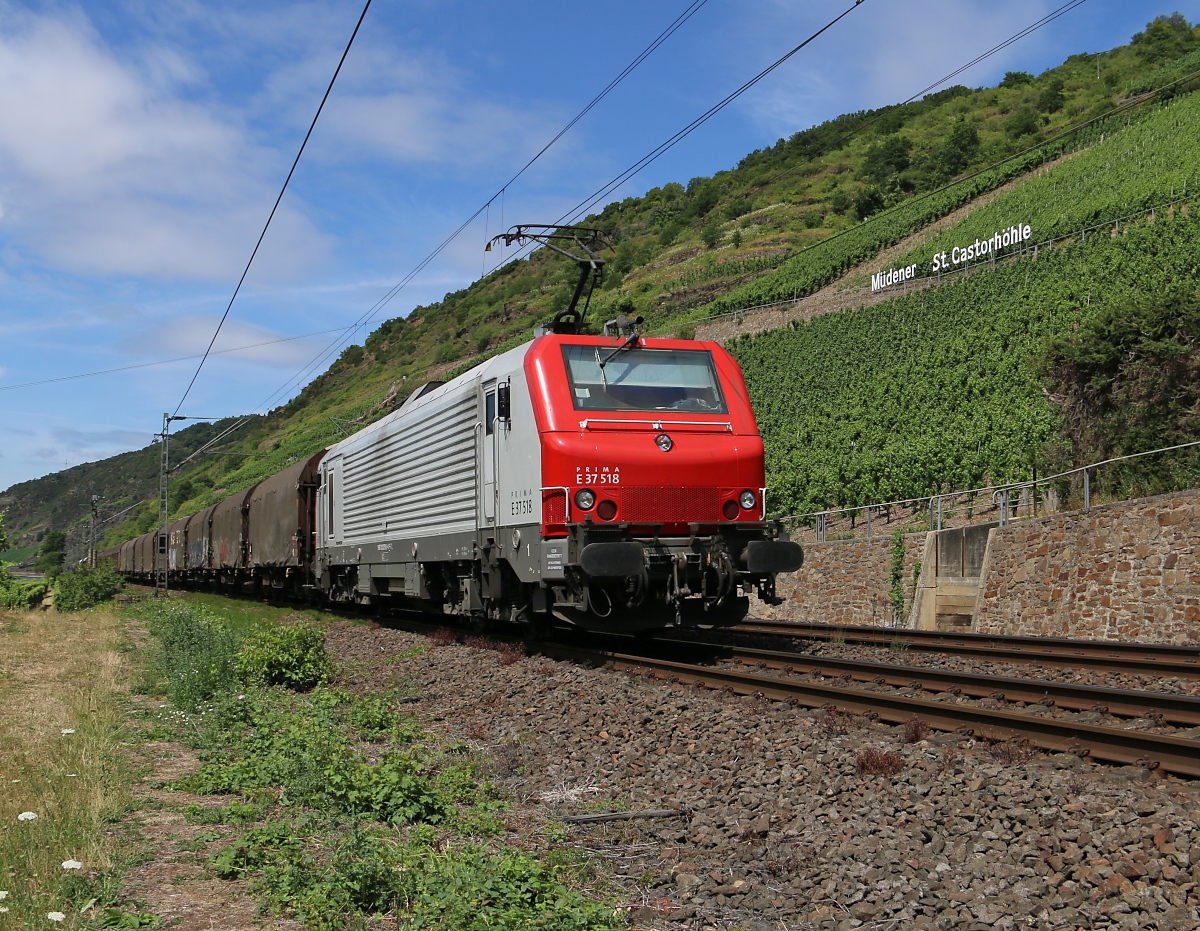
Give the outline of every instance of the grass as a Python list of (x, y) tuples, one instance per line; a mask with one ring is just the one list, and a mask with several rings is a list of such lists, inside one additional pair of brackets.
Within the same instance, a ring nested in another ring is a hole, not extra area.
[[(323, 623), (324, 617), (320, 610), (299, 608), (294, 606), (280, 607), (243, 598), (233, 599), (221, 595), (198, 592), (188, 592), (179, 596), (178, 600), (190, 605), (202, 606), (220, 614), (223, 622), (235, 633), (242, 635), (250, 633), (264, 623), (278, 623), (285, 618), (292, 619), (302, 618), (313, 623)], [(177, 600), (173, 594), (172, 601)]]
[[(104, 829), (131, 806), (130, 787), (136, 775), (119, 745), (126, 736), (122, 700), (130, 670), (118, 619), (111, 613), (0, 612), (0, 846), (0, 890), (6, 891), (4, 927), (48, 926), (47, 913), (63, 912), (62, 928), (90, 927), (99, 910), (116, 903), (119, 873), (125, 857), (121, 832)], [(83, 865), (78, 871), (65, 870), (61, 864), (71, 859)], [(35, 812), (36, 820), (18, 821), (22, 812)]]
[[(146, 621), (159, 641), (159, 655), (146, 689), (171, 700), (175, 709), (159, 716), (155, 737), (194, 748), (200, 767), (168, 788), (221, 800), (220, 806), (192, 803), (181, 807), (189, 824), (222, 826), (193, 837), (191, 851), (227, 836), (228, 841), (206, 857), (207, 870), (220, 879), (243, 879), (267, 910), (297, 918), (314, 931), (366, 928), (382, 917), (401, 929), (452, 928), (465, 931), (505, 928), (553, 928), (565, 931), (604, 931), (616, 923), (611, 903), (593, 900), (580, 886), (584, 872), (568, 847), (523, 850), (505, 841), (507, 803), (485, 776), (486, 766), (465, 746), (425, 730), (399, 691), (358, 694), (326, 682), (325, 672), (337, 674), (324, 650), (324, 637), (305, 638), (303, 659), (296, 658), (293, 642), (277, 635), (298, 630), (293, 613), (204, 596), (135, 605), (128, 612)], [(271, 676), (271, 668), (304, 669), (311, 665), (324, 671), (317, 679)], [(178, 681), (191, 678), (196, 687), (180, 690)]]

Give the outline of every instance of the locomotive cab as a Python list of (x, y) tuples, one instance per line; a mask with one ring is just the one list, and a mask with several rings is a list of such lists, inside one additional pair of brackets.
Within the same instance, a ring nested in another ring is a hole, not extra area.
[(707, 341), (553, 335), (540, 336), (531, 346), (524, 363), (541, 444), (542, 511), (541, 582), (533, 607), (583, 627), (615, 629), (688, 623), (725, 624), (736, 622), (747, 612), (749, 591), (773, 601), (775, 573), (799, 569), (803, 553), (767, 517), (763, 449), (741, 373), (733, 359), (718, 345)]

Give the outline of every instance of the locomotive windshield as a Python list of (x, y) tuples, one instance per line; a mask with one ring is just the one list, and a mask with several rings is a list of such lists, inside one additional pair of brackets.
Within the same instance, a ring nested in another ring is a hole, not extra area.
[(706, 350), (647, 349), (633, 348), (614, 353), (612, 348), (589, 345), (563, 345), (563, 354), (575, 408), (581, 410), (621, 411), (681, 411), (707, 413), (727, 413), (711, 353)]

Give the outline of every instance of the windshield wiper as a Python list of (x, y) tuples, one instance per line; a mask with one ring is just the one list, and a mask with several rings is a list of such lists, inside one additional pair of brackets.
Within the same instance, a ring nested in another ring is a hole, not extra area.
[(609, 360), (600, 361), (599, 347), (596, 347), (594, 351), (595, 358), (600, 370), (602, 383), (605, 393), (607, 393), (608, 387), (604, 368), (606, 363)]
[[(640, 337), (638, 333), (634, 332), (628, 337), (602, 361), (599, 361), (599, 366), (603, 377), (604, 368), (608, 362), (612, 360), (616, 355), (636, 344)], [(599, 357), (598, 347), (596, 352), (597, 360)]]

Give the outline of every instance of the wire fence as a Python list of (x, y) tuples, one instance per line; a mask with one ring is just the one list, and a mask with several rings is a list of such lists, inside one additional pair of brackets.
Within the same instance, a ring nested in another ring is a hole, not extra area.
[(782, 519), (796, 541), (823, 542), (892, 536), (896, 532), (926, 532), (994, 522), (1002, 526), (1017, 521), (1074, 511), (1088, 511), (1094, 506), (1200, 486), (1200, 455), (1180, 464), (1169, 478), (1148, 479), (1121, 474), (1122, 463), (1189, 450), (1200, 452), (1200, 440), (1104, 460), (1058, 473), (1011, 483), (933, 493), (921, 497), (786, 516)]

